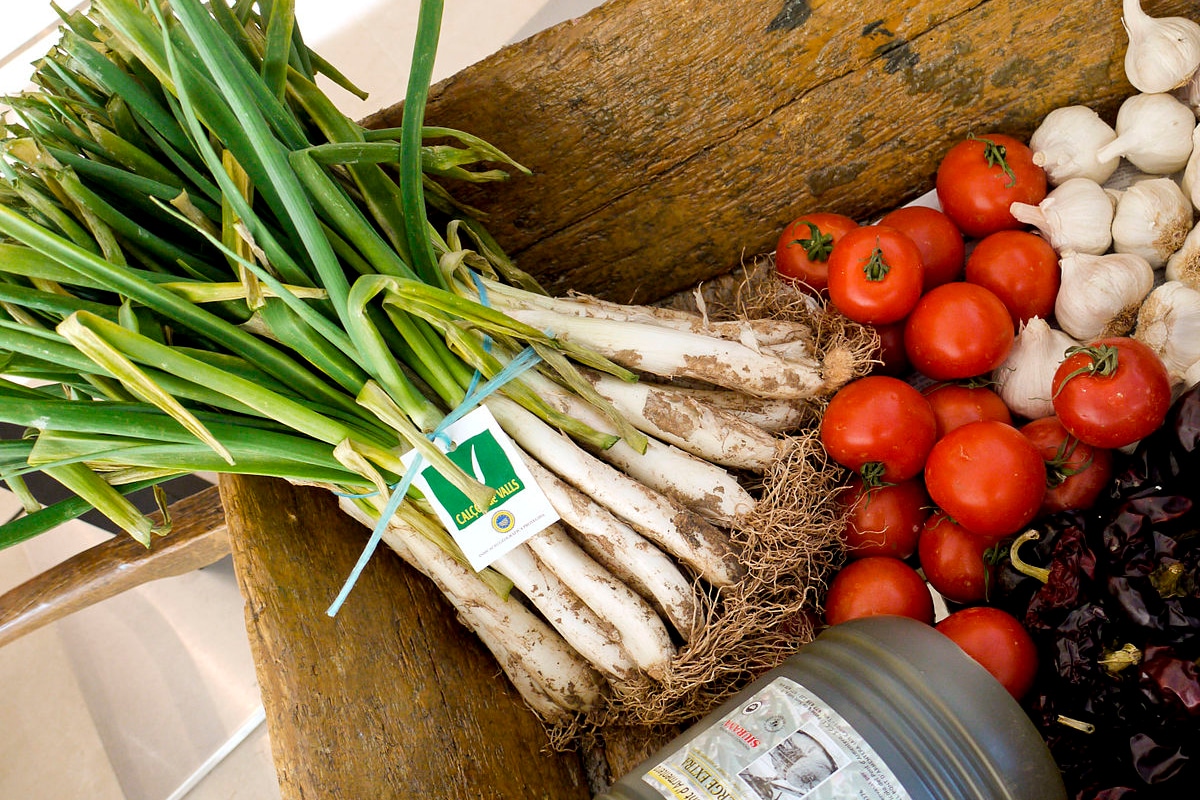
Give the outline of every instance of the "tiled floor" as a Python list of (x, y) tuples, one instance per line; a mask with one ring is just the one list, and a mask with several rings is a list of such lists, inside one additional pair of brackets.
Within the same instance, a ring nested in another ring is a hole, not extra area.
[[(156, 582), (89, 608), (0, 649), (0, 798), (26, 800), (265, 800), (279, 796), (245, 632), (241, 600), (228, 559), (191, 575)], [(402, 98), (419, 0), (296, 0), (298, 19), (309, 43), (372, 95), (368, 101), (332, 94), (348, 114), (357, 118)], [(443, 78), (513, 41), (594, 8), (601, 0), (448, 0), (435, 75)], [(55, 36), (45, 34), (56, 18), (48, 0), (5, 0), (5, 23), (0, 28), (0, 94), (20, 91), (27, 82), (30, 62), (47, 51)], [(0, 593), (108, 535), (84, 523), (75, 523), (22, 546), (0, 551)], [(13, 495), (0, 491), (0, 519), (7, 519), (20, 509)], [(67, 10), (85, 5), (71, 0), (57, 0)]]

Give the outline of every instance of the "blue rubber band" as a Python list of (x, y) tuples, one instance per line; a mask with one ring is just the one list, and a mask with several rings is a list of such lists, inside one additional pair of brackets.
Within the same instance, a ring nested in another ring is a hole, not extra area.
[[(418, 452), (410, 463), (400, 482), (393, 487), (386, 506), (373, 530), (368, 542), (339, 593), (325, 613), (330, 617), (336, 616), (380, 542), (388, 522), (396, 512), (422, 465), (424, 460)], [(446, 436), (445, 429), (459, 420), (490, 395), (541, 361), (541, 357), (530, 346), (523, 350), (490, 380), (470, 391), (460, 404), (446, 416), (428, 438), (435, 440)], [(360, 495), (340, 495), (347, 497), (371, 497), (378, 491)]]

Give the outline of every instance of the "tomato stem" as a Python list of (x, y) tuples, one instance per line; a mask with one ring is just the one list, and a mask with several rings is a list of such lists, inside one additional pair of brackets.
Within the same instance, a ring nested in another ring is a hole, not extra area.
[(863, 263), (863, 271), (868, 281), (877, 282), (883, 280), (890, 270), (890, 266), (886, 262), (883, 251), (879, 245), (877, 238), (877, 243), (870, 256)]
[(1118, 350), (1115, 346), (1106, 344), (1098, 345), (1074, 346), (1067, 348), (1064, 354), (1065, 359), (1077, 354), (1083, 354), (1089, 357), (1089, 361), (1066, 375), (1055, 390), (1053, 396), (1057, 396), (1069, 381), (1078, 376), (1109, 377), (1115, 373), (1119, 365)]
[(807, 220), (803, 222), (809, 229), (809, 238), (799, 238), (792, 240), (791, 244), (798, 244), (804, 248), (807, 257), (812, 261), (823, 262), (827, 261), (833, 247), (833, 234), (822, 233), (816, 224)]
[(1076, 467), (1069, 466), (1071, 459), (1080, 442), (1076, 437), (1069, 435), (1059, 444), (1053, 457), (1046, 460), (1047, 472), (1047, 488), (1052, 489), (1062, 485), (1069, 478), (1087, 470), (1093, 463), (1094, 457), (1090, 456), (1081, 464)]
[(864, 486), (870, 489), (883, 487), (889, 484), (883, 480), (886, 468), (883, 462), (875, 461), (864, 463), (860, 468), (859, 472)]
[(989, 167), (999, 166), (1010, 179), (1004, 188), (1012, 188), (1017, 182), (1016, 176), (1007, 161), (1007, 153), (1005, 147), (989, 139), (978, 137), (973, 134), (968, 134), (968, 138), (976, 139), (984, 144), (984, 157)]
[(1040, 537), (1039, 532), (1031, 529), (1014, 540), (1009, 550), (1009, 556), (1013, 568), (1025, 575), (1036, 579), (1043, 583), (1049, 582), (1049, 569), (1033, 566), (1023, 560), (1019, 553), (1020, 546), (1029, 541), (1037, 541)]

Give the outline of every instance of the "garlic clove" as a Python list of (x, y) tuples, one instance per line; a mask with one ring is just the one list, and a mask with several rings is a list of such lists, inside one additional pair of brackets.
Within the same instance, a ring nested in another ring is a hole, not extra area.
[(1200, 23), (1181, 17), (1152, 18), (1144, 12), (1138, 0), (1123, 0), (1123, 21), (1129, 40), (1125, 58), (1125, 72), (1130, 83), (1141, 92), (1166, 92), (1183, 85), (1200, 66)]
[(1169, 281), (1178, 281), (1200, 291), (1200, 223), (1189, 232), (1180, 248), (1170, 256), (1166, 263), (1165, 278)]
[(1078, 345), (1077, 341), (1062, 331), (1053, 328), (1041, 317), (1032, 317), (1019, 329), (1006, 361), (991, 373), (995, 390), (1014, 414), (1032, 420), (1053, 415), (1052, 396), (1053, 377), (1068, 348)]
[(1037, 205), (1018, 203), (1011, 204), (1010, 213), (1019, 221), (1037, 228), (1057, 252), (1072, 251), (1093, 254), (1102, 254), (1108, 250), (1112, 242), (1112, 223), (1114, 215), (1114, 200), (1100, 184), (1088, 178), (1071, 178), (1056, 187)]
[(1177, 184), (1169, 178), (1150, 178), (1138, 182), (1119, 193), (1112, 223), (1113, 250), (1119, 253), (1136, 254), (1148, 261), (1153, 269), (1161, 268), (1173, 253), (1181, 247), (1192, 227), (1193, 211), (1191, 203)]
[(1141, 93), (1125, 98), (1118, 111), (1115, 128), (1117, 138), (1097, 150), (1096, 159), (1103, 161), (1122, 155), (1143, 172), (1155, 175), (1168, 175), (1183, 169), (1192, 151), (1192, 133), (1197, 123), (1192, 110), (1169, 93)]
[(1178, 281), (1167, 281), (1154, 289), (1145, 299), (1139, 310), (1133, 337), (1144, 343), (1160, 357), (1174, 381), (1181, 380), (1185, 372), (1200, 359), (1200, 292)]
[(1139, 255), (1126, 253), (1112, 253), (1101, 255), (1067, 252), (1060, 257), (1061, 282), (1055, 305), (1055, 319), (1063, 331), (1078, 340), (1087, 341), (1104, 337), (1125, 335), (1133, 328), (1140, 305), (1154, 285), (1154, 272), (1147, 260)]
[(1113, 142), (1117, 136), (1116, 131), (1094, 111), (1086, 106), (1075, 105), (1057, 108), (1048, 113), (1030, 137), (1029, 145), (1033, 152), (1033, 161), (1044, 168), (1051, 186), (1057, 186), (1070, 179), (1079, 177), (1088, 178), (1098, 183), (1104, 183), (1118, 167), (1121, 159), (1116, 155), (1101, 162), (1096, 156), (1098, 149)]

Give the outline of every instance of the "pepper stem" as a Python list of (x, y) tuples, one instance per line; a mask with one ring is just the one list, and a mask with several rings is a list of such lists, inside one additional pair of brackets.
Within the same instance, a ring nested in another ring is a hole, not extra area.
[(1049, 582), (1049, 569), (1034, 566), (1023, 560), (1019, 553), (1019, 548), (1026, 542), (1039, 540), (1040, 536), (1039, 531), (1031, 529), (1015, 539), (1010, 547), (1009, 554), (1010, 560), (1014, 569), (1023, 574), (1036, 579), (1043, 583)]

